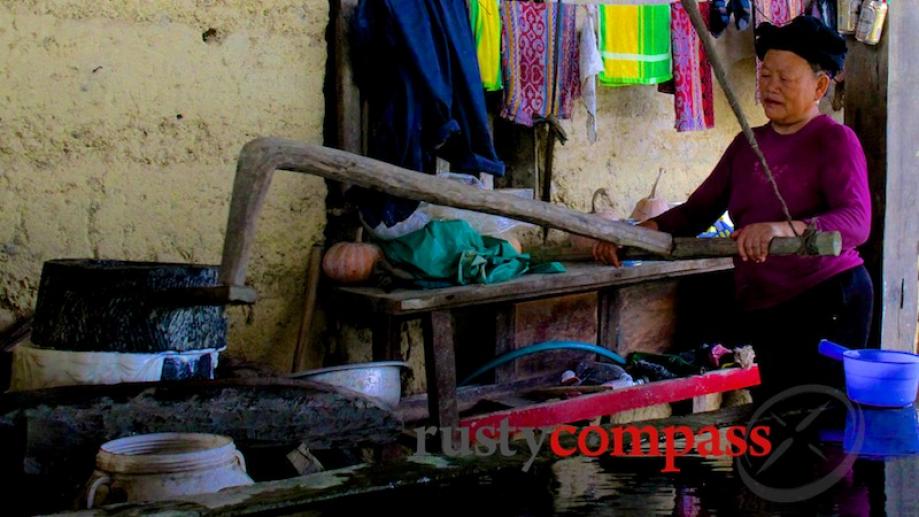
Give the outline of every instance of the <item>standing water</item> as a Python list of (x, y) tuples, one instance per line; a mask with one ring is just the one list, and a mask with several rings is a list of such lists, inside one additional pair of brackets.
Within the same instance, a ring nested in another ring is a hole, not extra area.
[[(768, 414), (772, 452), (763, 458), (687, 455), (676, 459), (679, 472), (664, 473), (664, 458), (646, 457), (602, 456), (598, 458), (575, 456), (533, 469), (528, 473), (503, 473), (454, 482), (448, 486), (420, 486), (330, 502), (310, 513), (317, 515), (349, 514), (365, 509), (390, 510), (400, 515), (433, 515), (446, 514), (519, 516), (528, 515), (661, 515), (684, 516), (728, 515), (865, 515), (919, 516), (919, 430), (916, 407), (899, 410), (873, 410), (850, 407), (849, 411), (827, 411), (819, 410)], [(720, 428), (720, 437), (724, 440), (724, 427)]]

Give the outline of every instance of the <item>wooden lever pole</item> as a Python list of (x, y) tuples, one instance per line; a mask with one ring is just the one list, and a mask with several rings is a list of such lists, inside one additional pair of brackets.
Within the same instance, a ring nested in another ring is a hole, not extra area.
[[(696, 238), (674, 238), (674, 245), (672, 253), (668, 255), (655, 254), (638, 248), (626, 247), (619, 253), (622, 260), (675, 260), (724, 257), (738, 255), (737, 243), (729, 238), (700, 239)], [(537, 262), (561, 261), (566, 262), (591, 261), (593, 257), (592, 251), (588, 249), (563, 246), (530, 249), (526, 252)], [(807, 255), (838, 256), (841, 251), (841, 235), (837, 232), (816, 233), (810, 244), (802, 251)], [(769, 248), (769, 255), (792, 255), (801, 253), (801, 239), (793, 237), (781, 237), (772, 239)]]
[[(534, 200), (524, 199), (494, 191), (485, 191), (443, 178), (422, 174), (369, 158), (326, 147), (273, 138), (260, 138), (247, 143), (241, 151), (234, 183), (220, 273), (220, 283), (229, 286), (244, 286), (246, 267), (251, 256), (256, 221), (269, 188), (273, 172), (278, 169), (317, 175), (331, 180), (385, 192), (395, 196), (498, 215), (643, 250), (663, 257), (682, 258), (728, 256), (736, 253), (736, 244), (728, 239), (689, 239), (675, 240), (668, 234)], [(801, 247), (796, 239), (795, 252)]]
[(331, 148), (275, 138), (260, 138), (250, 142), (243, 147), (237, 164), (220, 272), (221, 284), (244, 285), (246, 267), (252, 251), (255, 225), (275, 170), (279, 169), (316, 175), (328, 179), (388, 193), (395, 196), (507, 217), (598, 239), (669, 255), (672, 248), (672, 237), (668, 234), (605, 219), (557, 205), (475, 188), (458, 182), (405, 169), (384, 162)]

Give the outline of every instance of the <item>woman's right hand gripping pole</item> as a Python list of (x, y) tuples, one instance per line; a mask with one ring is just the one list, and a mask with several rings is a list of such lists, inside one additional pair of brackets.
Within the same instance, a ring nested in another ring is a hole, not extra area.
[[(612, 243), (599, 241), (594, 246), (592, 250), (593, 256), (596, 261), (616, 267), (621, 267), (621, 262), (619, 256), (619, 251), (620, 247)], [(639, 226), (654, 230), (658, 230), (658, 224), (652, 219), (639, 223)]]

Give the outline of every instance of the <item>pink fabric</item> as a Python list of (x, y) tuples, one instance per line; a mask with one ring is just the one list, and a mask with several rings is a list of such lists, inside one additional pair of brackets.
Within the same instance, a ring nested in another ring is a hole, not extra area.
[[(672, 7), (671, 23), (676, 122), (675, 126), (678, 132), (705, 130), (715, 126), (712, 69), (699, 37), (682, 5), (676, 2)], [(710, 4), (706, 2), (698, 5), (707, 25), (709, 20)]]
[[(501, 4), (502, 25), (502, 64), (505, 88), (505, 97), (500, 116), (526, 126), (533, 126), (534, 117), (548, 118), (551, 114), (563, 119), (570, 118), (574, 101), (580, 94), (579, 61), (579, 49), (575, 23), (576, 6), (553, 3), (506, 1)], [(555, 102), (551, 102), (554, 84)], [(555, 62), (557, 58), (557, 77)]]

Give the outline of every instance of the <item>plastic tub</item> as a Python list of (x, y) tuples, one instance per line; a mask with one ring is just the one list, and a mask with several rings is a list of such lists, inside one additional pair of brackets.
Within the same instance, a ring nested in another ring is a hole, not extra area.
[(872, 349), (864, 349), (852, 350), (827, 340), (822, 340), (818, 349), (821, 354), (834, 359), (843, 361), (846, 383), (847, 396), (854, 402), (869, 406), (901, 408), (911, 405), (915, 402), (919, 383), (919, 355), (904, 352)]

